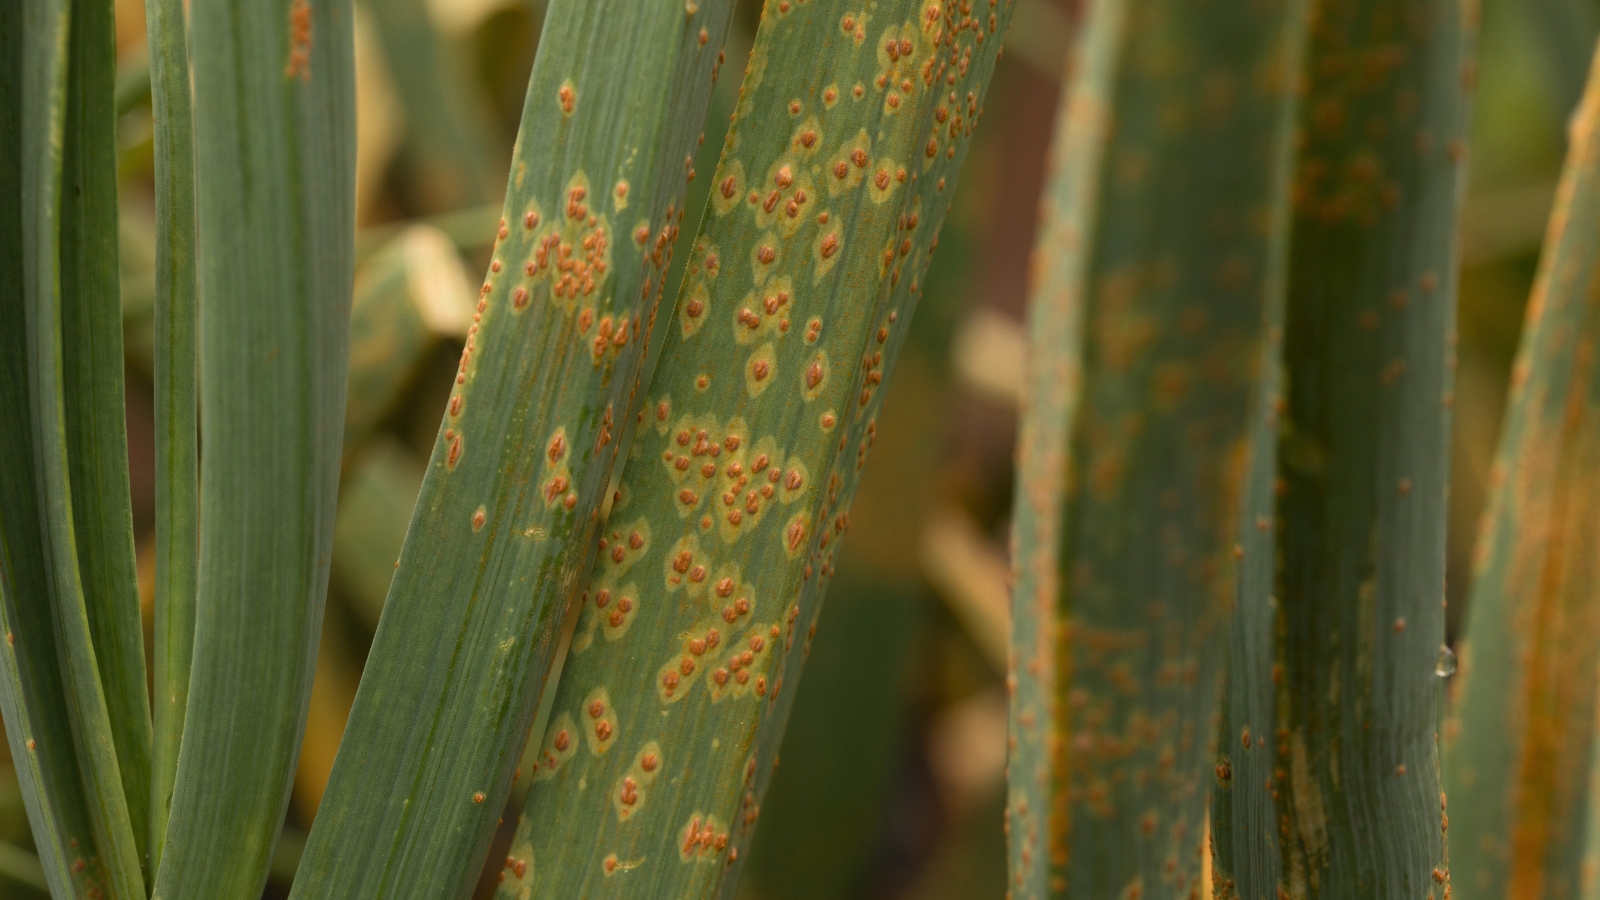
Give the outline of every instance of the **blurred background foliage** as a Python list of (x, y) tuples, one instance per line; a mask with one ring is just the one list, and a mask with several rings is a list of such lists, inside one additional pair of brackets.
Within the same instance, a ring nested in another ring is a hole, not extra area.
[[(1004, 894), (1005, 846), (1001, 828), (1005, 751), (1006, 550), (1029, 257), (1075, 0), (1021, 0), (967, 171), (947, 220), (900, 376), (893, 380), (877, 446), (852, 514), (854, 529), (816, 637), (740, 896), (749, 900), (1001, 898)], [(448, 392), (479, 273), (485, 268), (543, 9), (541, 0), (367, 0), (357, 4), (358, 258), (344, 470), (330, 596), (303, 751), (267, 897), (282, 897), (327, 779)], [(1600, 22), (1600, 0), (1483, 0), (1478, 94), (1463, 237), (1448, 576), (1450, 634), (1456, 633), (1511, 363), (1564, 148), (1565, 120), (1581, 89)], [(151, 393), (154, 204), (148, 81), (141, 0), (117, 0), (122, 255), (130, 457), (147, 640), (152, 626), (149, 572), (154, 543), (153, 407)], [(0, 763), (0, 897), (42, 897), (42, 877), (28, 867), (32, 839), (8, 755)], [(720, 79), (695, 169), (713, 172), (740, 80)], [(738, 72), (754, 33), (760, 3), (744, 0), (725, 50)], [(508, 814), (478, 893), (488, 897), (516, 816)], [(703, 208), (709, 177), (691, 183), (690, 209)]]

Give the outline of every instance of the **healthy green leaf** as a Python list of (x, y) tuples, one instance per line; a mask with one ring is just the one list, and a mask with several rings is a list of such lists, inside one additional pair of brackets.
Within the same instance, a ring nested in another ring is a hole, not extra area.
[(1198, 897), (1207, 783), (1227, 617), (1235, 586), (1236, 533), (1253, 411), (1261, 406), (1260, 360), (1272, 342), (1265, 326), (1283, 299), (1293, 88), (1305, 23), (1303, 3), (1238, 0), (1200, 5), (1174, 0), (1105, 0), (1091, 5), (1078, 38), (1060, 114), (1032, 290), (1030, 390), (1024, 409), (1015, 522), (1009, 830), (1011, 885), (1015, 897)]
[(188, 696), (193, 647), (198, 545), (198, 448), (197, 439), (194, 151), (184, 0), (146, 0), (146, 18), (155, 156), (156, 200), (156, 271), (154, 360), (156, 522), (154, 678), (154, 736), (151, 765), (148, 859), (150, 872), (157, 871), (163, 849)]
[[(7, 429), (0, 437), (0, 463), (11, 477), (0, 481), (0, 602), (4, 608), (6, 644), (0, 648), (0, 706), (33, 837), (46, 877), (57, 896), (78, 896), (106, 881), (98, 861), (91, 870), (86, 861), (97, 857), (87, 801), (80, 782), (53, 631), (51, 611), (46, 604), (19, 602), (23, 597), (48, 597), (48, 585), (35, 495), (30, 427)], [(25, 331), (17, 326), (21, 319), (21, 290), (4, 291), (0, 319), (7, 327), (0, 330), (0, 365), (0, 410), (26, 410)], [(7, 215), (15, 212), (16, 191), (6, 194)], [(17, 24), (0, 9), (0, 27)], [(20, 288), (21, 277), (8, 278), (4, 288)], [(18, 236), (0, 231), (0, 238)], [(7, 225), (21, 222), (12, 215)], [(10, 271), (21, 276), (20, 266)]]
[(1443, 687), (1435, 672), (1444, 635), (1444, 573), (1456, 282), (1454, 255), (1472, 74), (1470, 13), (1453, 0), (1431, 0), (1400, 16), (1386, 0), (1320, 0), (1314, 7), (1305, 71), (1281, 377), (1253, 464), (1244, 585), (1240, 592), (1227, 706), (1216, 764), (1215, 880), (1218, 898), (1272, 896), (1342, 898), (1444, 896), (1449, 884), (1441, 816), (1437, 737)]
[(137, 584), (124, 408), (125, 389), (119, 288), (116, 144), (113, 99), (115, 76), (114, 10), (111, 0), (73, 0), (63, 169), (60, 265), (61, 364), (73, 529), (84, 603), (134, 842), (143, 865), (149, 813), (151, 722)]
[(63, 168), (60, 267), (62, 377), (73, 529), (86, 613), (134, 842), (143, 865), (148, 821), (151, 721), (137, 585), (126, 435), (118, 256), (116, 147), (113, 102), (115, 75), (114, 14), (112, 0), (73, 0)]
[(550, 4), (530, 84), (497, 243), (457, 377), (346, 732), (294, 886), (294, 898), (451, 897), (464, 893), (479, 871), (540, 698), (570, 594), (585, 564), (681, 213), (688, 158), (703, 120), (732, 0), (562, 1)]
[[(65, 711), (90, 828), (95, 871), (83, 876), (114, 899), (143, 896), (138, 836), (129, 817), (130, 805), (137, 809), (142, 833), (149, 732), (128, 513), (115, 252), (115, 177), (111, 114), (110, 3), (32, 0), (22, 6), (21, 189), (22, 287), (8, 332), (25, 343), (26, 374), (7, 384), (31, 435), (30, 458), (19, 470), (33, 473), (32, 485), (16, 484), (7, 522), (7, 569), (21, 577), (11, 584), (12, 623), (28, 643), (15, 658), (18, 730), (56, 738), (55, 714)], [(37, 799), (35, 819), (80, 865), (74, 792)], [(58, 791), (69, 770), (52, 748), (52, 758), (40, 761), (37, 786)], [(46, 713), (40, 701), (54, 702), (56, 688), (41, 669), (53, 659), (59, 664), (60, 707)], [(33, 615), (40, 604), (51, 611), (54, 645)], [(35, 561), (43, 562), (43, 582), (33, 580)]]
[(864, 455), (874, 437), (882, 383), (898, 352), (1013, 6), (894, 0), (853, 7), (842, 0), (770, 0), (765, 7), (737, 110), (649, 395), (636, 409), (640, 424), (595, 564), (521, 821), (503, 874), (501, 898), (625, 895), (692, 898), (731, 895), (771, 772)]
[(1450, 801), (1452, 849), (1458, 869), (1454, 895), (1467, 900), (1593, 896), (1594, 764), (1597, 687), (1593, 666), (1600, 649), (1600, 578), (1594, 551), (1600, 536), (1600, 508), (1593, 478), (1600, 467), (1600, 376), (1595, 357), (1600, 315), (1595, 303), (1600, 250), (1600, 68), (1594, 68), (1572, 124), (1566, 162), (1512, 376), (1512, 392), (1490, 481), (1491, 496), (1479, 535), (1456, 698), (1447, 732), (1445, 781)]
[(202, 440), (200, 546), (192, 672), (167, 837), (153, 896), (165, 900), (254, 900), (260, 895), (299, 751), (325, 597), (344, 412), (354, 221), (354, 109), (350, 0), (262, 4), (248, 0), (198, 0), (191, 6), (199, 262), (199, 348)]
[[(44, 30), (52, 23), (26, 18), (22, 4), (0, 4), (0, 190), (0, 412), (11, 425), (0, 431), (0, 488), (0, 600), (4, 613), (5, 642), (0, 645), (0, 709), (34, 840), (46, 878), (56, 896), (79, 896), (104, 880), (101, 869), (72, 868), (82, 852), (97, 857), (87, 802), (79, 776), (53, 629), (53, 615), (48, 602), (18, 602), (23, 598), (49, 598), (49, 587), (38, 502), (29, 392), (25, 286), (24, 236), (39, 224), (30, 208), (24, 219), (24, 158), (42, 148), (39, 139), (24, 140), (25, 46), (25, 23)], [(28, 175), (45, 177), (36, 167)], [(39, 183), (28, 181), (30, 195)]]

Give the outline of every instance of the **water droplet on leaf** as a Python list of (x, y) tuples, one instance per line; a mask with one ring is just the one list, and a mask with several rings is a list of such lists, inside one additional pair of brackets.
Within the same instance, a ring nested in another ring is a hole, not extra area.
[(1435, 674), (1441, 678), (1447, 678), (1453, 676), (1457, 670), (1457, 659), (1452, 650), (1447, 646), (1441, 645), (1436, 664)]

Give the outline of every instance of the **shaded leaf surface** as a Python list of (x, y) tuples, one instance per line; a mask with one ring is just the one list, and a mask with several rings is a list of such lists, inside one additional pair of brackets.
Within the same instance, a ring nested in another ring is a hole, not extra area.
[(1592, 479), (1600, 464), (1600, 372), (1594, 363), (1600, 318), (1595, 287), (1600, 241), (1600, 71), (1593, 70), (1570, 130), (1568, 153), (1512, 377), (1512, 392), (1491, 477), (1489, 504), (1480, 530), (1454, 707), (1447, 731), (1445, 782), (1450, 800), (1452, 848), (1457, 868), (1456, 896), (1468, 899), (1593, 897), (1593, 782), (1597, 696), (1594, 662), (1600, 651), (1600, 622), (1594, 549), (1600, 537), (1600, 512)]
[(1016, 512), (1009, 827), (1011, 886), (1016, 897), (1198, 897), (1211, 747), (1227, 619), (1236, 579), (1236, 537), (1252, 417), (1261, 404), (1260, 364), (1271, 338), (1265, 327), (1283, 299), (1292, 89), (1305, 20), (1302, 3), (1229, 2), (1200, 5), (1164, 0), (1092, 3), (1079, 38), (1059, 119), (1032, 292), (1030, 394), (1025, 403)]
[(1472, 75), (1470, 14), (1454, 1), (1419, 4), (1401, 13), (1384, 1), (1322, 0), (1314, 5), (1302, 105), (1290, 276), (1279, 387), (1275, 390), (1251, 476), (1252, 505), (1242, 526), (1249, 536), (1215, 795), (1216, 882), (1219, 896), (1249, 898), (1276, 892), (1292, 897), (1444, 896), (1448, 883), (1439, 787), (1437, 733), (1443, 686), (1435, 674), (1442, 643), (1448, 456), (1455, 317), (1454, 253)]

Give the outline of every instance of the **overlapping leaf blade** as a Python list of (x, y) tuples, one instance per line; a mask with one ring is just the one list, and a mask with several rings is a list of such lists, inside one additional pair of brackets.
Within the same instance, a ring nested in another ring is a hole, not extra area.
[(143, 865), (148, 820), (151, 724), (135, 566), (125, 418), (121, 311), (119, 299), (117, 180), (114, 106), (115, 66), (114, 12), (111, 0), (73, 0), (62, 181), (60, 268), (61, 380), (73, 535), (87, 623), (135, 849)]
[[(0, 600), (4, 609), (6, 641), (0, 647), (0, 707), (39, 856), (52, 889), (59, 895), (77, 895), (92, 885), (100, 873), (72, 870), (80, 849), (95, 847), (87, 802), (80, 783), (48, 603), (22, 602), (20, 598), (49, 596), (35, 485), (36, 481), (28, 383), (24, 235), (39, 226), (36, 217), (24, 215), (24, 155), (38, 145), (23, 140), (24, 109), (26, 24), (47, 29), (51, 23), (26, 16), (20, 3), (0, 6), (0, 112), (0, 225), (0, 357), (0, 405), (13, 425), (0, 431), (0, 466), (8, 475), (0, 481)], [(38, 188), (30, 182), (30, 200)]]
[(262, 4), (239, 0), (199, 0), (191, 7), (198, 246), (205, 248), (198, 270), (202, 449), (200, 543), (192, 671), (166, 840), (153, 895), (164, 899), (240, 900), (259, 897), (285, 809), (305, 719), (325, 595), (343, 426), (354, 233), (354, 106), (350, 0)]
[(6, 332), (15, 353), (5, 387), (11, 437), (3, 519), (8, 640), (6, 714), (29, 797), (30, 812), (50, 879), (123, 899), (143, 896), (141, 847), (149, 736), (137, 602), (133, 587), (132, 545), (122, 408), (122, 379), (115, 243), (116, 193), (112, 111), (112, 17), (110, 3), (22, 3), (8, 74), (16, 100), (14, 140), (21, 153), (16, 213), (17, 290), (8, 293)]
[(1382, 1), (1320, 0), (1314, 6), (1300, 128), (1290, 281), (1282, 350), (1282, 384), (1252, 465), (1253, 506), (1242, 526), (1249, 534), (1215, 791), (1218, 896), (1252, 897), (1277, 892), (1299, 897), (1443, 896), (1449, 887), (1440, 804), (1437, 726), (1443, 687), (1435, 674), (1444, 633), (1444, 565), (1455, 310), (1455, 246), (1470, 93), (1472, 24), (1469, 13), (1453, 1), (1419, 4), (1404, 16)]
[(151, 751), (149, 837), (149, 869), (157, 870), (162, 854), (187, 702), (192, 658), (198, 554), (198, 439), (196, 373), (196, 270), (193, 126), (185, 13), (183, 0), (148, 0), (146, 7), (156, 178), (156, 284), (155, 309), (156, 527), (153, 745)]
[(1238, 547), (1235, 542), (1249, 438), (1262, 402), (1261, 366), (1284, 290), (1292, 90), (1305, 19), (1302, 2), (1193, 4), (1166, 0), (1105, 0), (1089, 5), (1060, 114), (1032, 295), (1029, 396), (1025, 403), (1015, 522), (1009, 832), (1014, 897), (1197, 897), (1212, 735)]
[(523, 815), (503, 874), (501, 898), (626, 895), (690, 897), (731, 896), (772, 769), (865, 452), (874, 438), (882, 385), (898, 352), (984, 96), (1012, 6), (892, 0), (859, 7), (835, 0), (796, 2), (767, 2), (731, 130), (652, 385), (636, 411), (640, 425), (598, 553)]
[(684, 184), (731, 14), (732, 0), (621, 2), (560, 0), (549, 7), (530, 84), (493, 261), (344, 739), (296, 880), (294, 897), (437, 897), (463, 894), (481, 866), (548, 672), (567, 602), (586, 559), (682, 212)]

